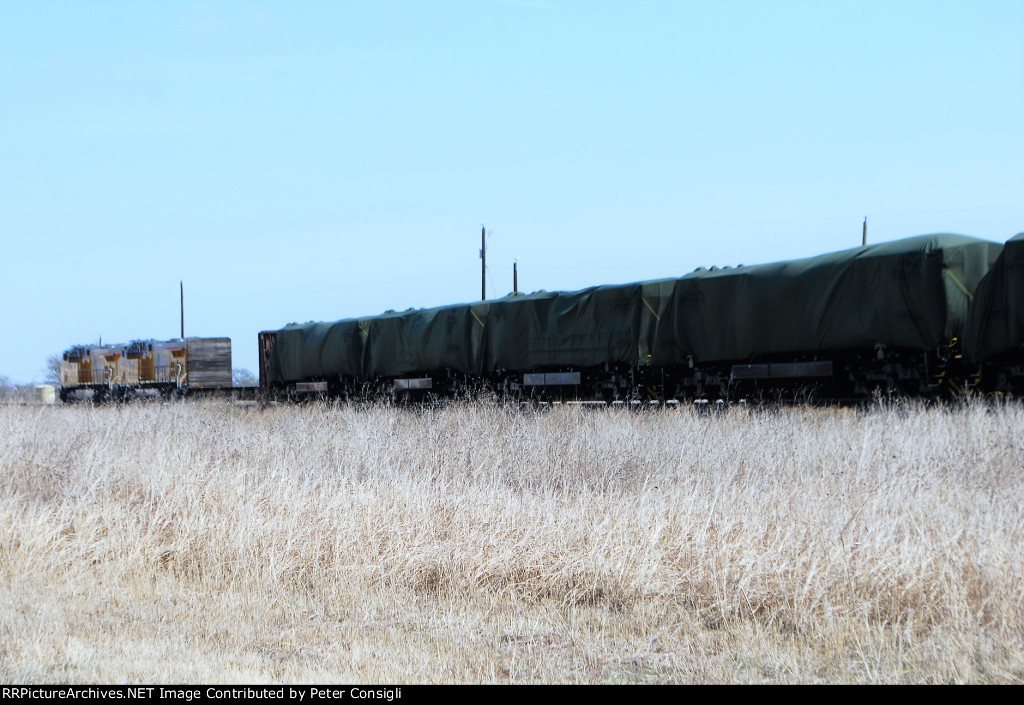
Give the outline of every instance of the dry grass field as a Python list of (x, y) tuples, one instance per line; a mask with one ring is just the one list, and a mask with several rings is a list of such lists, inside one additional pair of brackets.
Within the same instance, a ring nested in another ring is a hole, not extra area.
[(797, 408), (701, 414), (689, 408), (648, 411), (562, 407), (530, 412), (474, 403), (422, 411), (382, 406), (240, 408), (225, 402), (101, 407), (0, 407), (0, 682), (379, 682), (416, 683), (1024, 682), (1024, 407), (975, 403), (955, 408), (879, 404), (867, 411)]

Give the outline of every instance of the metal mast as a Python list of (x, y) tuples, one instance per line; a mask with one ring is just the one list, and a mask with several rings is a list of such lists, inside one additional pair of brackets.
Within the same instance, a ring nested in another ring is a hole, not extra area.
[(486, 230), (482, 225), (481, 234), (481, 242), (480, 257), (482, 265), (481, 300), (486, 300)]

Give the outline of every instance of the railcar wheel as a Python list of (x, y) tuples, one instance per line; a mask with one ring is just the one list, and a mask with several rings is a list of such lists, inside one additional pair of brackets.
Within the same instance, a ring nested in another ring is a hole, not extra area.
[(1012, 375), (1009, 369), (1000, 369), (996, 377), (996, 385), (995, 387), (996, 391), (1004, 392), (1008, 392), (1012, 390)]

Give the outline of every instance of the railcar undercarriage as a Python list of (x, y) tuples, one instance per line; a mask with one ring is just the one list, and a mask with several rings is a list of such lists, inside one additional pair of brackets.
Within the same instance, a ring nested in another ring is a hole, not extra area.
[[(870, 399), (879, 394), (931, 398), (959, 396), (973, 387), (971, 370), (963, 363), (954, 345), (928, 352), (877, 347), (870, 351), (845, 351), (832, 356), (793, 356), (759, 360), (704, 363), (689, 360), (687, 364), (661, 367), (614, 365), (576, 369), (559, 367), (522, 372), (498, 369), (481, 378), (451, 370), (414, 372), (398, 377), (382, 377), (367, 383), (345, 376), (269, 386), (268, 398), (295, 401), (319, 399), (423, 401), (427, 400), (490, 397), (512, 401), (556, 401), (692, 403), (747, 401), (753, 403), (792, 400), (849, 402)], [(1006, 379), (1024, 382), (1024, 363), (1008, 370), (996, 385), (1013, 386)]]

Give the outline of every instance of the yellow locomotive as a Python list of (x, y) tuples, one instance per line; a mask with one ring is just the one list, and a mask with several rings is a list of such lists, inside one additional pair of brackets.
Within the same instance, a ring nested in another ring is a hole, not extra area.
[(168, 341), (138, 340), (127, 344), (76, 346), (64, 352), (61, 364), (61, 401), (68, 401), (89, 396), (96, 402), (108, 399), (121, 400), (142, 394), (183, 395), (194, 389), (208, 390), (225, 389), (232, 387), (231, 342), (229, 338), (202, 338), (195, 337)]

